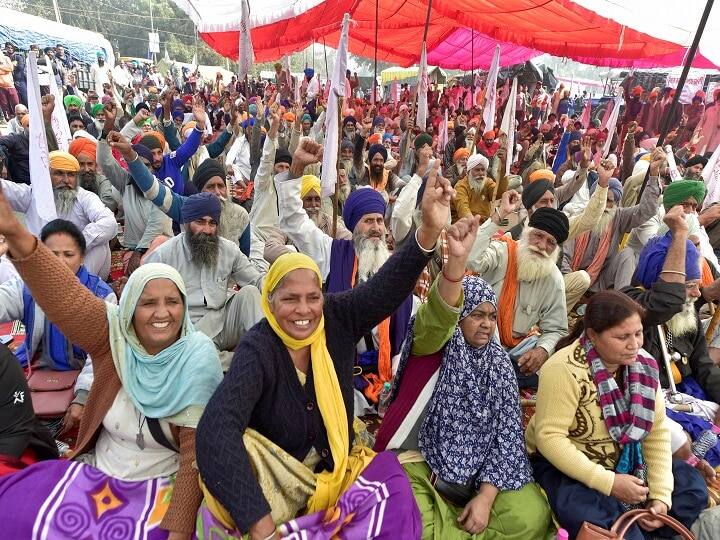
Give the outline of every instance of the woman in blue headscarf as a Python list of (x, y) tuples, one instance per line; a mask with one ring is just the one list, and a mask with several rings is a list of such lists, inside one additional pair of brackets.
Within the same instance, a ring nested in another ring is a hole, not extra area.
[[(427, 303), (422, 305), (412, 323), (403, 350), (393, 392), (393, 401), (384, 419), (376, 441), (375, 450), (391, 449), (404, 452), (398, 456), (410, 480), (422, 516), (424, 532), (433, 531), (434, 538), (453, 539), (512, 539), (545, 538), (551, 521), (549, 508), (533, 479), (525, 447), (516, 376), (508, 355), (496, 340), (497, 302), (492, 288), (478, 276), (464, 276), (468, 253), (476, 235), (470, 234), (460, 243), (451, 230), (448, 234), (449, 257), (440, 275), (431, 287)], [(454, 226), (465, 227), (468, 223), (461, 221)]]
[(94, 379), (80, 424), (77, 443), (69, 461), (42, 461), (0, 480), (0, 506), (3, 510), (3, 536), (10, 538), (31, 538), (38, 529), (48, 538), (135, 538), (188, 540), (195, 529), (195, 518), (201, 498), (195, 461), (195, 429), (207, 402), (222, 378), (218, 355), (210, 338), (195, 330), (189, 318), (185, 286), (179, 272), (164, 264), (145, 264), (135, 271), (126, 284), (119, 305), (108, 304), (90, 292), (50, 250), (31, 235), (18, 221), (0, 191), (0, 229), (5, 236), (17, 270), (48, 319), (69, 339), (92, 357)]

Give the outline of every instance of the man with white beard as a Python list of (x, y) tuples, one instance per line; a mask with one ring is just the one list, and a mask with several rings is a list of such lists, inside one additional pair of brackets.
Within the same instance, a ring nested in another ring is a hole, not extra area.
[[(386, 204), (381, 194), (370, 188), (360, 188), (352, 192), (344, 205), (343, 216), (346, 225), (353, 234), (353, 240), (334, 239), (320, 230), (312, 221), (302, 207), (300, 195), (301, 183), (300, 178), (305, 167), (322, 161), (322, 146), (309, 139), (302, 139), (295, 152), (289, 173), (277, 175), (275, 180), (280, 213), (280, 226), (300, 252), (307, 254), (318, 264), (327, 292), (336, 293), (348, 290), (366, 281), (376, 273), (389, 257), (384, 219)], [(388, 382), (393, 358), (400, 352), (414, 303), (411, 294), (399, 309), (357, 343), (357, 365), (364, 373), (355, 377), (355, 387), (362, 390), (365, 398), (375, 404), (384, 382)], [(452, 189), (447, 179), (439, 177), (436, 169), (432, 169), (428, 181), (428, 189)], [(362, 414), (367, 405), (363, 399), (356, 399), (356, 413)]]
[[(669, 209), (663, 220), (670, 231), (664, 235), (651, 239), (642, 251), (633, 278), (633, 286), (621, 290), (644, 307), (643, 328), (643, 347), (653, 357), (657, 359), (660, 367), (660, 381), (662, 388), (669, 389), (669, 381), (664, 359), (664, 353), (659, 332), (663, 333), (675, 382), (683, 402), (693, 404), (691, 413), (679, 413), (667, 408), (667, 415), (695, 438), (712, 423), (720, 423), (720, 369), (709, 356), (703, 329), (694, 304), (702, 296), (718, 299), (718, 292), (716, 283), (701, 290), (701, 257), (692, 242), (688, 240), (688, 226), (681, 204)], [(673, 453), (687, 444), (686, 437), (671, 428)]]
[(654, 153), (649, 170), (649, 177), (646, 187), (638, 204), (630, 207), (617, 207), (622, 194), (622, 187), (619, 181), (611, 179), (605, 212), (595, 229), (584, 233), (565, 245), (561, 269), (564, 274), (584, 270), (589, 274), (591, 283), (589, 289), (593, 292), (612, 288), (626, 270), (619, 252), (619, 246), (623, 236), (646, 222), (657, 213), (660, 188), (658, 175), (661, 164), (665, 157), (661, 150)]
[[(106, 280), (110, 269), (110, 254), (109, 241), (117, 235), (117, 224), (113, 214), (103, 203), (97, 195), (80, 187), (78, 181), (79, 163), (73, 155), (62, 151), (54, 151), (49, 153), (50, 176), (55, 202), (57, 217), (71, 222), (77, 226), (83, 234), (87, 247), (84, 265), (90, 273), (97, 275)], [(32, 199), (32, 186), (0, 179), (3, 191), (14, 211), (25, 214), (30, 210)], [(41, 231), (31, 231), (39, 235)]]
[(504, 174), (498, 184), (487, 175), (489, 164), (488, 158), (479, 153), (471, 156), (467, 159), (467, 174), (454, 185), (457, 193), (452, 205), (452, 222), (467, 217), (480, 216), (482, 223), (490, 216), (494, 203), (507, 189), (508, 177)]
[(508, 235), (492, 240), (495, 235), (508, 225), (507, 218), (519, 206), (520, 197), (513, 189), (504, 193), (498, 209), (480, 228), (468, 262), (468, 267), (479, 275), (492, 286), (498, 300), (498, 329), (500, 342), (507, 351), (514, 364), (520, 388), (537, 388), (538, 379), (536, 373), (553, 352), (558, 341), (567, 334), (567, 319), (565, 303), (565, 288), (563, 278), (556, 264), (562, 243), (566, 240), (569, 228), (568, 219), (562, 212), (548, 207), (537, 209), (531, 216), (518, 241), (514, 240)]

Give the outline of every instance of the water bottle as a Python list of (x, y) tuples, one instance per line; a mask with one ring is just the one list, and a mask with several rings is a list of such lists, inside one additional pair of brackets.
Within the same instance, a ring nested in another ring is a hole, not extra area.
[(389, 382), (385, 382), (381, 391), (378, 398), (378, 405), (377, 409), (379, 418), (383, 418), (389, 406), (390, 399), (391, 395), (391, 386)]
[(718, 442), (718, 433), (720, 433), (720, 428), (713, 425), (710, 429), (703, 431), (693, 443), (691, 449), (693, 454), (699, 459), (704, 459), (704, 458), (708, 451), (716, 446)]

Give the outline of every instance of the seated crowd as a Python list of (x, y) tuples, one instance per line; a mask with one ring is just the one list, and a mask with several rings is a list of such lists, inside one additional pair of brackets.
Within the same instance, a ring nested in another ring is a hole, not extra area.
[[(429, 91), (429, 124), (416, 128), (406, 101), (371, 104), (353, 96), (344, 105), (339, 148), (327, 148), (325, 109), (316, 74), (308, 67), (293, 103), (292, 79), (278, 63), (276, 83), (178, 90), (170, 79), (161, 91), (148, 81), (131, 106), (116, 97), (132, 89), (109, 85), (102, 100), (85, 114), (85, 95), (43, 96), (44, 127), (23, 120), (16, 132), (0, 138), (0, 324), (18, 341), (0, 344), (0, 502), (6, 537), (191, 539), (363, 538), (548, 540), (562, 528), (574, 539), (588, 523), (608, 529), (630, 509), (648, 509), (626, 533), (626, 539), (673, 537), (666, 515), (688, 528), (720, 515), (714, 512), (720, 417), (720, 270), (714, 244), (720, 216), (700, 174), (708, 158), (696, 152), (696, 136), (676, 137), (672, 153), (648, 144), (635, 118), (623, 118), (611, 134), (564, 115), (517, 112), (516, 148), (508, 147), (508, 134), (483, 124), (482, 109), (449, 102), (447, 94)], [(35, 128), (48, 132), (48, 177), (57, 219), (44, 219), (38, 209), (41, 179), (17, 176), (28, 164), (29, 132)], [(50, 121), (55, 107), (68, 118), (73, 140), (57, 141)], [(327, 172), (321, 169), (324, 152), (338, 153), (335, 194)], [(452, 121), (438, 122), (446, 108)]]

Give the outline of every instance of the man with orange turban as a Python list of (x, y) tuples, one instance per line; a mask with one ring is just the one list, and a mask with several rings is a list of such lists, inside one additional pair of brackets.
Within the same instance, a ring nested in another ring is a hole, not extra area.
[(454, 151), (452, 158), (453, 164), (452, 166), (445, 170), (444, 176), (450, 179), (453, 188), (457, 182), (465, 175), (468, 159), (470, 156), (470, 152), (466, 147), (462, 147)]
[(77, 160), (79, 165), (79, 182), (81, 187), (96, 194), (106, 206), (114, 213), (117, 211), (120, 195), (114, 196), (111, 182), (98, 170), (97, 163), (97, 143), (92, 139), (80, 136), (74, 139), (69, 146), (69, 153), (73, 155)]

